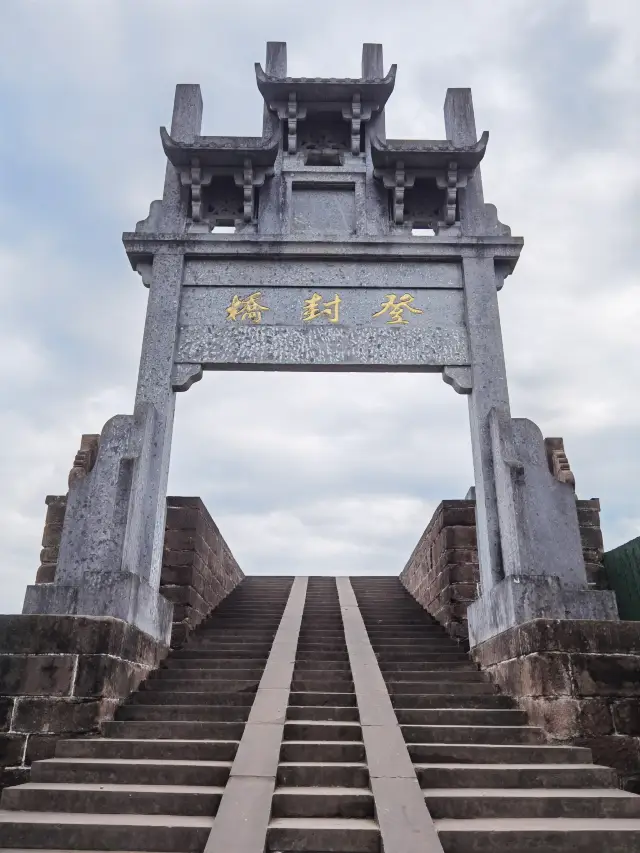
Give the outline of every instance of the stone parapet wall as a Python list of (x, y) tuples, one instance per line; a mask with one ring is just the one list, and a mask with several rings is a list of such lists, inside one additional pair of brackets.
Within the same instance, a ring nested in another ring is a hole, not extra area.
[[(479, 578), (474, 500), (444, 500), (437, 508), (400, 576), (401, 582), (420, 604), (445, 627), (450, 635), (464, 642), (468, 637), (466, 612), (469, 605), (477, 597)], [(576, 501), (581, 540), (588, 579), (598, 590), (607, 588), (603, 562), (603, 544), (600, 526), (600, 503), (598, 499)]]
[(187, 640), (191, 631), (240, 583), (244, 576), (224, 539), (200, 498), (196, 497), (168, 497), (167, 502), (167, 516), (160, 593), (174, 604), (173, 624), (171, 646), (178, 647)]
[(56, 743), (61, 737), (95, 734), (104, 720), (111, 719), (117, 707), (163, 659), (168, 650), (138, 629), (122, 621), (108, 617), (33, 615), (0, 615), (0, 787), (27, 781), (32, 761), (53, 756)]
[[(231, 592), (244, 576), (229, 548), (201, 499), (197, 497), (168, 497), (166, 527), (160, 593), (174, 604), (171, 646), (176, 647), (185, 642), (192, 630)], [(66, 506), (66, 496), (46, 496), (47, 507), (40, 559), (41, 563), (36, 576), (36, 583), (50, 583), (54, 581)]]
[(442, 625), (452, 637), (463, 640), (467, 639), (466, 609), (476, 597), (479, 577), (475, 520), (475, 502), (464, 500), (444, 500), (438, 507), (400, 576), (400, 580), (413, 597)]
[(610, 621), (551, 620), (538, 619), (510, 629), (474, 648), (471, 653), (474, 660), (504, 692), (514, 697), (533, 723), (542, 727), (552, 742), (569, 743), (590, 748), (596, 763), (615, 767), (625, 788), (640, 793), (640, 622)]

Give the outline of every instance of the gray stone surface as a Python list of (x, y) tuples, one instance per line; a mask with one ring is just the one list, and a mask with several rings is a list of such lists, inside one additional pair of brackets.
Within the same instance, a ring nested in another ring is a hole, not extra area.
[(206, 844), (205, 853), (263, 853), (270, 815), (286, 715), (300, 629), (307, 591), (308, 577), (297, 577), (293, 583), (287, 604), (273, 642), (230, 773), (230, 777), (223, 794), (212, 830)]
[(336, 581), (344, 628), (345, 637), (360, 719), (383, 849), (387, 853), (442, 853), (443, 849), (428, 811), (383, 677), (364, 624), (349, 578), (340, 576)]

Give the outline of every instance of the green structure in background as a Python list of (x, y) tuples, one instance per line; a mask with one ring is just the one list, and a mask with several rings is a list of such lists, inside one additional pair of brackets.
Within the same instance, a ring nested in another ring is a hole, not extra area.
[(604, 565), (610, 587), (616, 594), (620, 618), (624, 620), (640, 620), (640, 536), (604, 554)]

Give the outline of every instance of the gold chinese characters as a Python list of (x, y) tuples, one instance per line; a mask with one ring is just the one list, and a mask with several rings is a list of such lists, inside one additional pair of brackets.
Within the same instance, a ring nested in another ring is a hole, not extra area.
[(231, 304), (226, 309), (228, 315), (227, 319), (233, 321), (237, 319), (244, 320), (254, 323), (260, 323), (262, 318), (262, 313), (269, 310), (269, 308), (260, 304), (259, 300), (261, 296), (261, 292), (257, 291), (242, 299), (236, 295), (233, 296)]
[[(412, 314), (424, 314), (423, 310), (413, 305), (415, 297), (408, 293), (399, 296), (393, 292), (385, 295), (379, 310), (372, 314), (372, 318), (385, 317), (387, 323), (393, 325), (408, 325)], [(228, 320), (246, 322), (257, 324), (262, 322), (262, 314), (271, 309), (263, 303), (261, 290), (246, 296), (233, 295), (232, 300), (226, 310)], [(331, 323), (340, 323), (340, 310), (343, 300), (336, 292), (332, 300), (324, 300), (321, 294), (315, 292), (303, 301), (302, 322), (310, 322), (323, 317)]]
[(412, 306), (414, 299), (412, 295), (404, 293), (398, 301), (396, 294), (387, 294), (380, 310), (372, 315), (376, 318), (388, 313), (390, 319), (386, 320), (390, 324), (408, 324), (409, 320), (405, 318), (404, 312), (408, 311), (414, 314), (420, 314), (425, 313), (421, 310)]
[(339, 309), (342, 301), (339, 295), (335, 294), (334, 299), (330, 301), (324, 302), (320, 294), (314, 293), (311, 297), (305, 300), (302, 319), (304, 321), (310, 321), (322, 316), (327, 316), (330, 322), (335, 323), (339, 322)]

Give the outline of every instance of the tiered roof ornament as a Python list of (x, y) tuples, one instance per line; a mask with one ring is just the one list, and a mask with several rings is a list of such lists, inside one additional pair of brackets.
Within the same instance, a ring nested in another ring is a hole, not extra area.
[[(395, 64), (383, 75), (381, 46), (364, 44), (361, 78), (293, 78), (286, 75), (286, 46), (271, 42), (266, 71), (259, 62), (255, 64), (256, 82), (266, 105), (263, 137), (198, 136), (189, 141), (174, 139), (163, 126), (161, 136), (165, 153), (191, 192), (190, 231), (207, 233), (217, 226), (232, 226), (243, 231), (268, 233), (270, 227), (287, 223), (275, 223), (271, 217), (261, 223), (259, 213), (260, 196), (267, 183), (310, 170), (335, 171), (339, 174), (360, 173), (367, 165), (375, 181), (386, 191), (387, 217), (374, 217), (378, 223), (374, 231), (395, 233), (397, 228), (433, 229), (435, 233), (459, 233), (457, 196), (484, 156), (488, 140), (488, 132), (470, 144), (457, 144), (450, 140), (386, 140), (384, 126), (384, 108), (394, 89), (397, 69)], [(368, 221), (365, 231), (373, 231)]]

